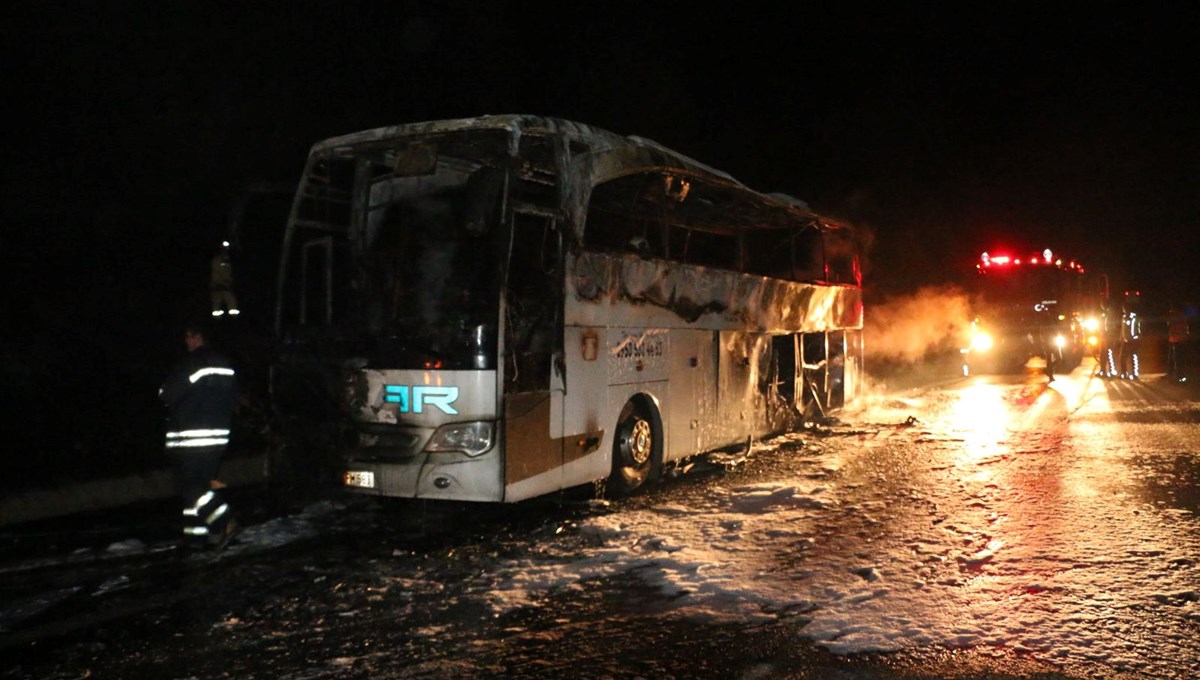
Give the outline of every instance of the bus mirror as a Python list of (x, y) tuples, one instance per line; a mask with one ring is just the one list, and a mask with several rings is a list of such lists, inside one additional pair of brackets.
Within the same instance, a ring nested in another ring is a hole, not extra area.
[(396, 151), (395, 161), (393, 165), (393, 175), (403, 177), (422, 176), (435, 174), (438, 154), (436, 146), (427, 144), (415, 144)]

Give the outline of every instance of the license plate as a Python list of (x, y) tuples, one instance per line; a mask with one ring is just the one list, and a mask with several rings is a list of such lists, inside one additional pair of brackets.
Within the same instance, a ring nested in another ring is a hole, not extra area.
[(370, 471), (347, 471), (344, 475), (344, 485), (353, 487), (368, 488), (375, 488), (375, 479), (374, 472)]

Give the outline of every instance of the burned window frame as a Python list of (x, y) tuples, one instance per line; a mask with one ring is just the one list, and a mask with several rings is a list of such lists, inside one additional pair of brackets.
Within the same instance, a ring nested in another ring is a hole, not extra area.
[[(775, 204), (742, 186), (652, 167), (605, 179), (591, 188), (581, 243), (586, 250), (648, 258), (798, 282), (858, 286), (862, 283), (857, 248), (853, 233), (845, 227), (818, 219), (815, 215), (783, 203)], [(761, 242), (775, 238), (787, 251), (781, 260), (777, 249)]]

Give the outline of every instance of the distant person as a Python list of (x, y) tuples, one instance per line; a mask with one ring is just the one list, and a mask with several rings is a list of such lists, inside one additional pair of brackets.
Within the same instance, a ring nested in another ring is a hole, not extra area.
[(210, 288), (212, 304), (212, 317), (220, 317), (226, 314), (232, 317), (239, 315), (240, 311), (234, 291), (234, 284), (229, 241), (222, 241), (219, 251), (211, 260)]
[(1168, 334), (1167, 379), (1178, 382), (1186, 382), (1188, 369), (1186, 353), (1187, 343), (1190, 331), (1188, 318), (1182, 309), (1175, 305), (1171, 305), (1168, 314)]
[(1117, 368), (1117, 355), (1121, 334), (1121, 314), (1110, 302), (1104, 301), (1099, 321), (1100, 325), (1098, 340), (1100, 344), (1098, 359), (1099, 367), (1099, 375), (1103, 378), (1113, 378), (1119, 375)]
[(1045, 362), (1042, 372), (1047, 376), (1050, 382), (1055, 381), (1055, 370), (1059, 362), (1061, 355), (1061, 349), (1054, 343), (1054, 333), (1053, 329), (1043, 329), (1037, 333), (1038, 343)]
[(1120, 347), (1120, 375), (1122, 379), (1136, 380), (1140, 379), (1140, 362), (1139, 351), (1142, 328), (1142, 321), (1138, 314), (1138, 293), (1126, 292), (1126, 300), (1124, 304), (1121, 322)]
[(182, 547), (190, 549), (223, 548), (238, 530), (238, 525), (217, 487), (222, 486), (215, 481), (222, 457), (228, 445), (233, 415), (238, 403), (239, 392), (235, 371), (227, 359), (207, 346), (205, 330), (201, 324), (191, 324), (185, 328), (184, 340), (188, 353), (168, 375), (159, 393), (168, 409), (168, 424), (165, 443), (167, 455), (175, 468), (177, 490), (182, 501)]

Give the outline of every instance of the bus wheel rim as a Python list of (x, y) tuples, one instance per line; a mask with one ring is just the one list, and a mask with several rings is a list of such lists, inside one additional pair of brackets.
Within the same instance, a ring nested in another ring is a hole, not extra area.
[(650, 423), (643, 419), (639, 418), (634, 422), (629, 435), (627, 449), (631, 462), (638, 466), (646, 464), (650, 459), (653, 441)]

